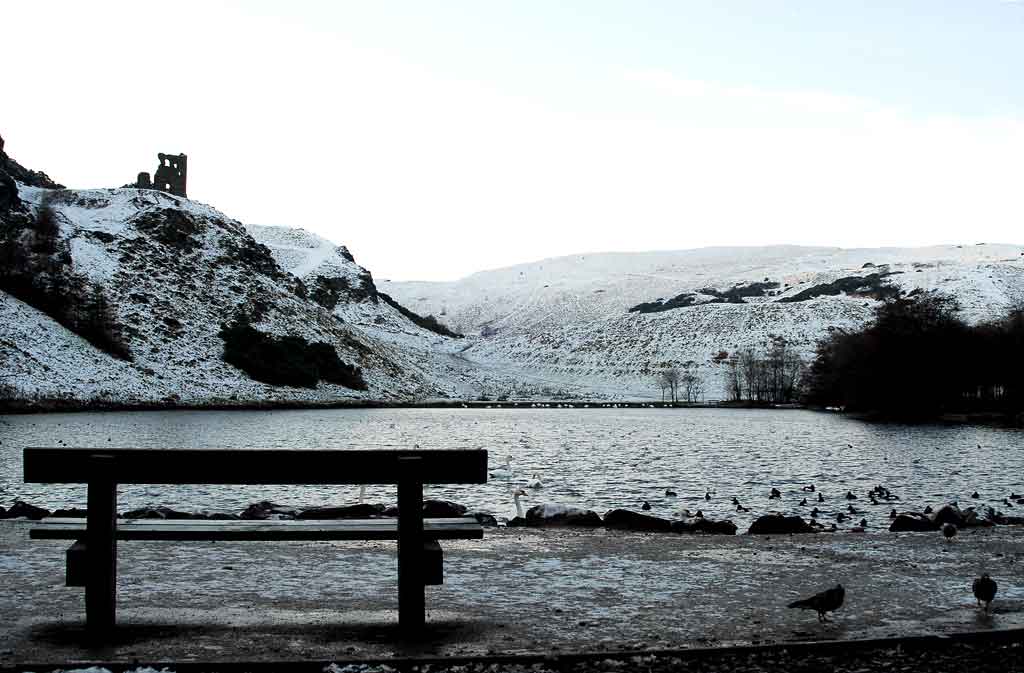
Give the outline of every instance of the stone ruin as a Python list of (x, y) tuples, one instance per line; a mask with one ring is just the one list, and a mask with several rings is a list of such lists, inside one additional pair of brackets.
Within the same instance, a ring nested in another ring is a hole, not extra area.
[(140, 172), (134, 187), (144, 189), (154, 189), (170, 193), (174, 195), (187, 198), (186, 190), (187, 170), (187, 157), (184, 153), (176, 155), (160, 153), (158, 154), (159, 164), (152, 180), (148, 172)]

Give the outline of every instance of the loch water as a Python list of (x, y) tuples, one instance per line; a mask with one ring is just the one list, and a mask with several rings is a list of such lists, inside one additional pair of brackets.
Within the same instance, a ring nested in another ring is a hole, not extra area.
[[(683, 508), (702, 509), (706, 517), (733, 519), (742, 532), (754, 517), (772, 510), (808, 517), (813, 505), (826, 525), (848, 509), (847, 490), (859, 496), (852, 504), (860, 513), (839, 526), (845, 529), (864, 516), (869, 531), (886, 530), (890, 509), (918, 511), (956, 500), (962, 507), (991, 505), (1009, 514), (1022, 514), (1002, 503), (1011, 492), (1024, 493), (1024, 430), (984, 426), (874, 424), (832, 413), (800, 410), (545, 408), (468, 409), (345, 409), (323, 410), (115, 412), (0, 416), (0, 505), (9, 507), (15, 499), (50, 508), (85, 506), (85, 486), (26, 484), (22, 482), (22, 451), (25, 446), (342, 449), (487, 449), (492, 467), (511, 459), (512, 479), (491, 479), (487, 484), (427, 487), (425, 497), (452, 500), (503, 518), (515, 515), (512, 493), (538, 474), (544, 487), (529, 490), (523, 506), (552, 503), (584, 507), (601, 513), (619, 507), (639, 510), (646, 500), (655, 516), (674, 517)], [(266, 500), (298, 508), (356, 503), (358, 486), (195, 486), (120, 485), (119, 509), (162, 504), (178, 510), (239, 512), (252, 502)], [(394, 504), (394, 486), (368, 486), (366, 501)], [(872, 505), (866, 492), (880, 484), (901, 499)], [(823, 504), (800, 489), (811, 483), (827, 498)], [(782, 499), (767, 499), (773, 486), (782, 492)], [(751, 511), (736, 512), (733, 496)], [(807, 496), (810, 506), (798, 505)]]

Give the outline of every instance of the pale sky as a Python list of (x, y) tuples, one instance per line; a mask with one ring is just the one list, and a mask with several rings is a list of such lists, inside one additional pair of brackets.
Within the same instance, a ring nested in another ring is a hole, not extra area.
[(119, 186), (156, 167), (156, 152), (189, 154), (189, 196), (244, 222), (302, 227), (345, 245), (378, 279), (449, 280), (480, 270), (572, 253), (679, 249), (715, 245), (801, 244), (852, 247), (1024, 241), (1024, 2), (1013, 0), (824, 1), (550, 1), (174, 2), (156, 3), (0, 1), (0, 34), (9, 57), (0, 98), (0, 130), (10, 155), (74, 188)]

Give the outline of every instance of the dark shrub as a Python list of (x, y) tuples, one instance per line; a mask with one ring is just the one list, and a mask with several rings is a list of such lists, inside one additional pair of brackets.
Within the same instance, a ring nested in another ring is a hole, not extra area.
[(358, 390), (367, 390), (360, 368), (341, 362), (333, 345), (322, 342), (310, 343), (301, 337), (291, 335), (279, 337), (262, 333), (243, 321), (230, 325), (223, 325), (219, 335), (225, 340), (224, 360), (243, 371), (252, 379), (274, 385), (315, 388), (320, 380)]

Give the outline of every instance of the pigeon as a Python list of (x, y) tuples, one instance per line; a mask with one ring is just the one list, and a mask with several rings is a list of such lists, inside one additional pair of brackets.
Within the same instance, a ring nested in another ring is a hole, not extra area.
[(647, 511), (651, 510), (652, 507), (648, 501), (644, 501), (644, 502), (641, 507), (642, 510)]
[(844, 602), (845, 594), (845, 590), (841, 584), (837, 584), (836, 586), (805, 599), (795, 601), (787, 605), (788, 608), (810, 609), (816, 611), (820, 622), (829, 621), (826, 616), (826, 612), (832, 612), (840, 608)]
[(955, 536), (956, 536), (958, 531), (955, 525), (947, 522), (942, 525), (941, 530), (944, 537), (949, 541)]
[(997, 583), (991, 579), (987, 572), (980, 577), (975, 579), (972, 586), (973, 593), (977, 600), (979, 607), (983, 601), (985, 604), (985, 611), (988, 612), (990, 603), (995, 597), (997, 589)]

